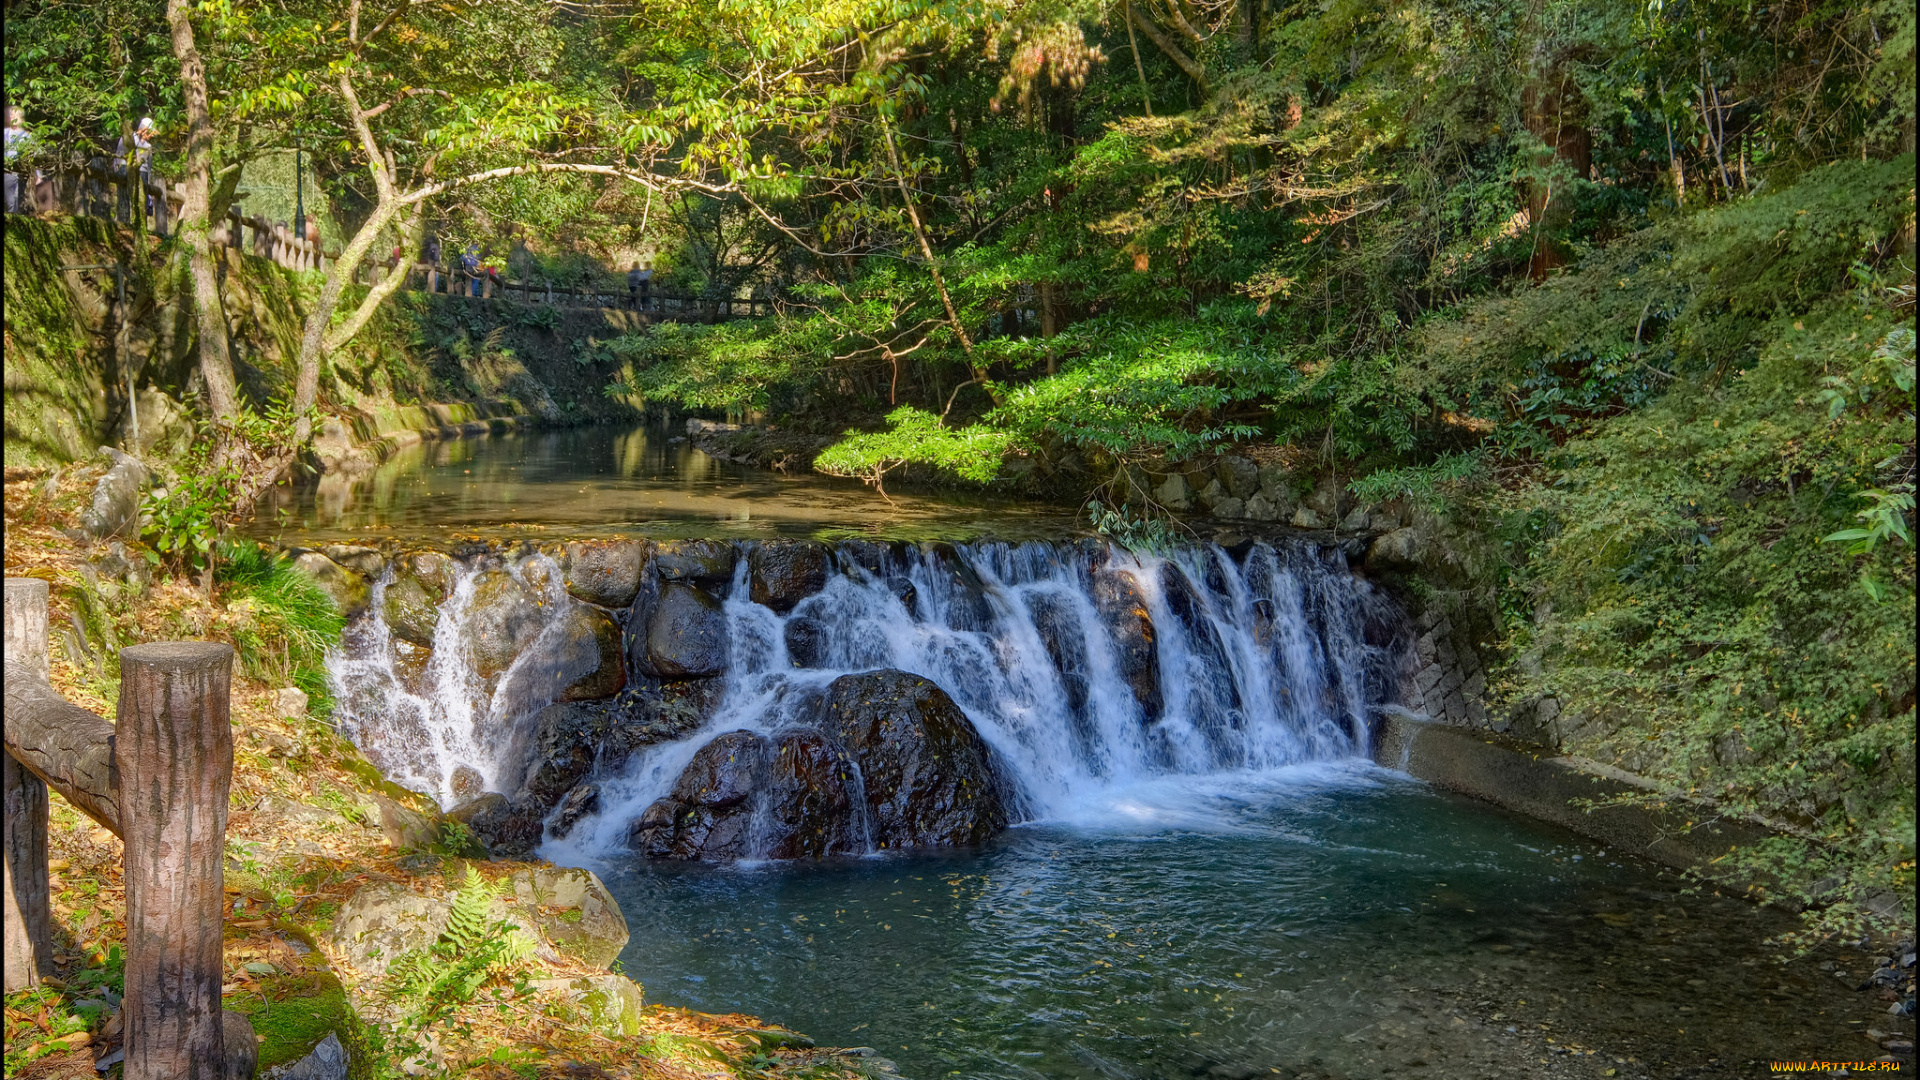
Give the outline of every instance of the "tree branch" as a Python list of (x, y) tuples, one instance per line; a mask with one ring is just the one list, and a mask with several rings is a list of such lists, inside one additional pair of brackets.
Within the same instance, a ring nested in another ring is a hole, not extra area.
[(1188, 55), (1181, 47), (1150, 21), (1129, 5), (1128, 13), (1134, 26), (1178, 66), (1193, 79), (1203, 93), (1209, 88), (1204, 66)]

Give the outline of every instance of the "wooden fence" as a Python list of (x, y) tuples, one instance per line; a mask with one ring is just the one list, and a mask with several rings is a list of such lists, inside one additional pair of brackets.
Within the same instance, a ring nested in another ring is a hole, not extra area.
[(122, 839), (127, 933), (122, 1030), (126, 1080), (235, 1080), (253, 1075), (258, 1053), (250, 1023), (222, 1007), (223, 863), (233, 756), (229, 709), (233, 648), (222, 643), (158, 642), (123, 648), (117, 724), (66, 701), (50, 686), (47, 673), (47, 583), (38, 579), (6, 578), (5, 583), (5, 752), (4, 756), (5, 992), (30, 989), (52, 973), (53, 947), (47, 841), (49, 788)]
[[(773, 302), (770, 298), (686, 294), (649, 291), (638, 297), (621, 287), (611, 288), (595, 283), (556, 285), (552, 282), (498, 278), (484, 272), (470, 273), (457, 267), (446, 269), (423, 262), (407, 264), (401, 288), (478, 299), (501, 299), (532, 306), (634, 310), (655, 319), (682, 321), (716, 321), (733, 318), (763, 317), (772, 313)], [(356, 274), (356, 282), (369, 286), (378, 284), (398, 268), (390, 262), (385, 264), (363, 265)]]
[[(61, 174), (39, 182), (21, 197), (37, 213), (67, 212), (131, 224), (135, 217), (134, 195), (141, 197), (139, 208), (150, 231), (161, 238), (168, 236), (184, 202), (183, 186), (152, 179), (143, 185), (138, 171), (121, 170), (106, 158), (93, 158), (78, 173)], [(246, 213), (234, 205), (209, 237), (216, 246), (235, 246), (293, 270), (322, 270), (330, 258), (315, 241), (297, 236), (290, 225)]]
[[(771, 298), (651, 292), (640, 302), (621, 284), (585, 283), (557, 285), (550, 281), (506, 279), (422, 262), (409, 262), (402, 288), (479, 299), (502, 299), (529, 305), (567, 308), (634, 309), (654, 320), (713, 321), (771, 315)], [(134, 197), (138, 193), (149, 230), (164, 238), (178, 218), (184, 198), (183, 186), (154, 180), (142, 185), (138, 172), (118, 169), (106, 158), (94, 158), (77, 174), (63, 174), (42, 182), (22, 197), (37, 213), (67, 212), (130, 223), (134, 220)], [(288, 224), (249, 214), (234, 205), (209, 237), (214, 246), (233, 246), (293, 270), (324, 270), (340, 253), (324, 251), (318, 243), (296, 235)], [(355, 270), (355, 281), (371, 287), (400, 268), (390, 261), (365, 263)]]

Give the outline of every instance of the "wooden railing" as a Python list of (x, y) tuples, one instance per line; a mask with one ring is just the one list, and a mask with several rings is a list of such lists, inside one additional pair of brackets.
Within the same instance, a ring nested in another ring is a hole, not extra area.
[(123, 648), (117, 724), (62, 699), (47, 680), (47, 582), (7, 577), (5, 583), (5, 752), (4, 757), (5, 991), (29, 990), (52, 973), (53, 947), (47, 840), (49, 788), (122, 839), (127, 937), (122, 1001), (124, 1073), (127, 1080), (250, 1077), (258, 1059), (251, 1024), (222, 1008), (224, 851), (233, 758), (229, 705), (233, 648), (222, 643), (158, 642)]
[[(506, 279), (422, 262), (409, 262), (402, 288), (479, 299), (503, 299), (529, 305), (571, 308), (632, 309), (653, 319), (713, 321), (771, 315), (774, 301), (762, 296), (715, 296), (649, 291), (645, 298), (635, 298), (620, 285), (609, 287), (593, 283), (557, 285), (550, 281)], [(153, 181), (141, 186), (138, 171), (120, 171), (107, 158), (95, 158), (77, 175), (58, 176), (25, 199), (44, 212), (63, 208), (75, 214), (133, 223), (135, 192), (139, 192), (149, 231), (164, 238), (178, 218), (184, 197), (182, 186)], [(246, 213), (235, 205), (209, 236), (214, 246), (232, 246), (293, 270), (322, 270), (337, 257), (283, 223)], [(398, 269), (390, 263), (363, 263), (355, 272), (355, 281), (371, 287)]]
[[(610, 288), (594, 284), (557, 285), (549, 281), (508, 279), (420, 262), (405, 264), (407, 277), (400, 288), (477, 299), (501, 299), (536, 306), (633, 310), (656, 317), (679, 320), (760, 317), (772, 314), (773, 300), (763, 297), (713, 296), (649, 291), (638, 298), (622, 288)], [(391, 263), (362, 266), (355, 278), (362, 285), (373, 286), (385, 280), (396, 268)]]
[[(163, 238), (169, 235), (178, 219), (184, 199), (182, 185), (153, 180), (142, 185), (138, 170), (121, 170), (106, 158), (94, 158), (76, 173), (60, 174), (36, 184), (21, 199), (37, 212), (64, 212), (132, 224), (135, 219), (135, 195), (149, 231)], [(234, 246), (292, 270), (320, 270), (332, 259), (316, 242), (296, 235), (291, 226), (256, 215), (248, 215), (238, 205), (229, 209), (224, 220), (213, 228), (210, 239), (217, 246)]]

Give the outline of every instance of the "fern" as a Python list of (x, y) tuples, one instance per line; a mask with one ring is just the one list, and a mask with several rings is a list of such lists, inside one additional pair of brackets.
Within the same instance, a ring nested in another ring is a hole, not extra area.
[(446, 927), (430, 947), (405, 953), (390, 968), (393, 998), (410, 1003), (412, 1018), (417, 1026), (426, 1027), (470, 999), (481, 986), (531, 954), (535, 944), (509, 922), (491, 919), (495, 891), (469, 864), (463, 884), (455, 896)]

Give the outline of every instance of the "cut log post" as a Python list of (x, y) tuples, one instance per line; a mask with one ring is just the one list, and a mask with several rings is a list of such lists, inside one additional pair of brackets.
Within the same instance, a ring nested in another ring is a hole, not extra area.
[(233, 649), (221, 643), (161, 642), (123, 649), (116, 758), (121, 776), (126, 901), (127, 955), (123, 1009), (127, 1080), (222, 1080), (225, 1070), (222, 1004), (223, 861), (233, 758), (229, 705)]
[[(19, 764), (11, 753), (0, 754), (0, 797), (4, 802), (4, 991), (9, 994), (36, 987), (43, 976), (52, 975), (51, 907), (47, 849), (49, 807), (46, 783)], [(18, 672), (44, 682), (47, 677), (48, 583), (33, 578), (5, 578), (4, 599), (6, 680), (10, 688)]]

